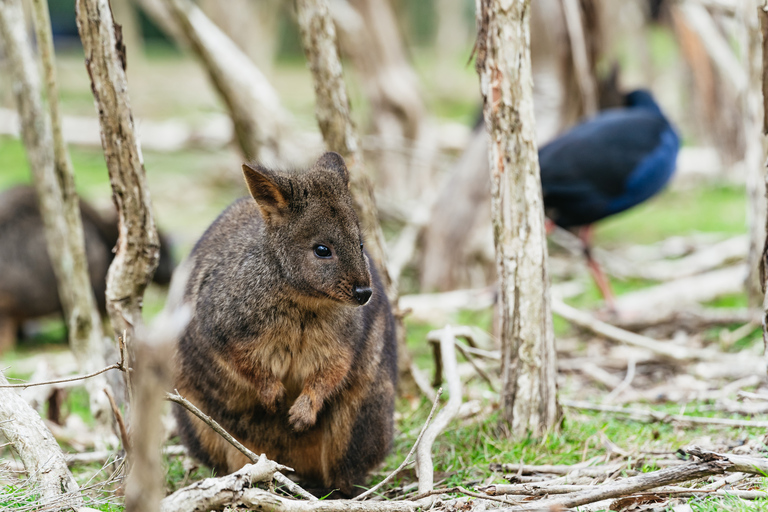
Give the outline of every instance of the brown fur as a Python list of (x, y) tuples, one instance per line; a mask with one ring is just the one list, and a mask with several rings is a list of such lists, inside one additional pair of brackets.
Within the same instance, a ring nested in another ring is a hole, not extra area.
[[(369, 472), (387, 454), (392, 440), (396, 361), (396, 347), (391, 309), (375, 269), (370, 266), (362, 247), (362, 235), (348, 188), (348, 174), (341, 156), (326, 152), (308, 172), (275, 172), (259, 167), (244, 166), (245, 180), (252, 197), (236, 201), (217, 219), (198, 242), (185, 266), (189, 269), (184, 300), (193, 307), (193, 316), (179, 343), (176, 387), (253, 451), (294, 468), (303, 481), (350, 495), (355, 494)], [(239, 469), (247, 460), (212, 431), (181, 408), (176, 408), (182, 439), (195, 457), (223, 474)], [(322, 258), (314, 252), (319, 244), (332, 250), (332, 257)]]
[[(56, 313), (61, 313), (62, 309), (56, 280), (48, 254), (43, 224), (39, 211), (36, 193), (31, 186), (19, 186), (0, 193), (0, 353), (14, 345), (18, 328), (24, 321)], [(80, 206), (90, 278), (97, 304), (101, 312), (105, 312), (106, 275), (114, 255), (112, 251), (118, 240), (117, 217), (106, 219), (99, 214), (86, 202), (80, 200)], [(166, 238), (161, 235), (161, 251), (160, 264), (153, 279), (160, 284), (168, 284), (174, 266)]]

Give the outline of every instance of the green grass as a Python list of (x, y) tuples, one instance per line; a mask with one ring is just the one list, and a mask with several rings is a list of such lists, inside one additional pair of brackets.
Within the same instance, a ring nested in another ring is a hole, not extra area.
[[(736, 440), (761, 439), (764, 433), (761, 429), (734, 429), (712, 426), (695, 427), (682, 429), (670, 424), (656, 423), (644, 423), (623, 419), (618, 415), (608, 415), (595, 412), (566, 409), (562, 429), (541, 439), (528, 438), (521, 441), (507, 439), (499, 434), (499, 412), (494, 412), (480, 421), (453, 422), (436, 441), (433, 450), (436, 482), (440, 480), (447, 486), (457, 485), (470, 486), (491, 480), (496, 483), (504, 483), (501, 473), (493, 474), (489, 469), (490, 463), (560, 464), (572, 465), (589, 459), (608, 455), (603, 439), (608, 439), (628, 452), (659, 452), (672, 453), (696, 439), (726, 435)], [(431, 404), (423, 400), (412, 413), (408, 402), (402, 401), (397, 406), (402, 416), (397, 425), (398, 431), (394, 449), (372, 485), (397, 467), (412, 445), (425, 420)], [(706, 409), (707, 402), (688, 406), (686, 414), (716, 418), (719, 414)], [(655, 406), (656, 411), (679, 413), (679, 405)], [(392, 487), (414, 479), (413, 473), (405, 472)], [(648, 461), (642, 471), (656, 470), (652, 456), (644, 456)]]
[(720, 185), (704, 185), (695, 188), (680, 190), (668, 190), (655, 198), (623, 213), (613, 216), (597, 225), (596, 234), (596, 244), (607, 247), (626, 244), (646, 244), (661, 241), (671, 236), (682, 236), (697, 233), (721, 233), (733, 235), (744, 233), (746, 229), (746, 217), (747, 201), (744, 187)]

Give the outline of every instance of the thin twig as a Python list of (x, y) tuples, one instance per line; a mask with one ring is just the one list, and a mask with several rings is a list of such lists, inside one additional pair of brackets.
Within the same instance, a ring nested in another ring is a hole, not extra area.
[[(176, 394), (166, 393), (166, 399), (180, 405), (192, 413), (209, 426), (231, 444), (240, 451), (254, 463), (259, 462), (259, 456), (239, 442), (214, 420), (199, 409), (193, 404), (182, 396), (176, 390)], [(311, 501), (316, 501), (317, 498), (293, 482), (281, 473), (277, 472), (273, 475), (276, 481), (287, 488), (292, 493), (297, 494)], [(294, 469), (281, 465), (281, 469), (292, 471)]]
[(362, 500), (375, 492), (390, 481), (401, 471), (407, 466), (413, 463), (410, 458), (418, 447), (423, 435), (431, 421), (439, 402), (439, 399), (442, 393), (442, 388), (439, 388), (436, 394), (431, 410), (425, 423), (424, 424), (411, 449), (399, 467), (397, 468), (384, 479), (373, 487), (361, 494), (353, 498), (354, 501)]
[(630, 415), (633, 419), (663, 422), (673, 422), (718, 425), (737, 427), (760, 428), (768, 428), (768, 421), (755, 421), (721, 418), (712, 418), (682, 415), (674, 415), (656, 411), (595, 404), (579, 401), (573, 401), (565, 400), (560, 403), (564, 406), (572, 408)]
[(123, 370), (123, 363), (115, 363), (98, 371), (85, 375), (81, 375), (68, 378), (40, 382), (28, 383), (14, 384), (0, 385), (0, 388), (21, 388), (25, 389), (30, 387), (66, 383), (91, 378), (113, 369)]
[(121, 439), (125, 452), (129, 453), (131, 449), (130, 441), (123, 416), (109, 388), (104, 388), (104, 392), (108, 399), (114, 416), (118, 426)]
[(630, 355), (627, 365), (627, 372), (625, 377), (620, 384), (613, 389), (606, 397), (604, 401), (606, 403), (610, 403), (620, 394), (630, 386), (634, 378), (636, 370), (636, 358)]

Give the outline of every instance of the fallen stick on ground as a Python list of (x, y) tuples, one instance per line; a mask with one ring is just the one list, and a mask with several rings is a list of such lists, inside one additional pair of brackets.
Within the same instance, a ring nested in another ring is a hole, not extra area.
[(741, 292), (743, 287), (743, 281), (747, 271), (745, 263), (697, 275), (679, 279), (641, 290), (625, 294), (616, 300), (616, 309), (629, 317), (636, 313), (651, 310), (678, 309), (683, 305), (687, 305), (710, 301), (721, 296)]
[(545, 474), (566, 475), (578, 471), (585, 476), (596, 477), (604, 476), (619, 470), (627, 469), (648, 463), (653, 463), (658, 466), (679, 465), (683, 463), (681, 460), (654, 460), (650, 461), (644, 457), (633, 461), (607, 465), (595, 465), (595, 459), (582, 463), (571, 465), (537, 465), (506, 463), (502, 464), (491, 464), (489, 468), (493, 471), (499, 471), (523, 474)]
[[(486, 488), (480, 489), (493, 496), (509, 495), (530, 496), (543, 496), (567, 494), (583, 491), (593, 490), (598, 486), (592, 485), (548, 485), (526, 484), (509, 485), (505, 484), (497, 484)], [(645, 493), (656, 495), (671, 496), (698, 496), (702, 495), (719, 496), (735, 496), (744, 499), (753, 499), (768, 498), (768, 491), (749, 491), (733, 489), (729, 490), (698, 488), (690, 488), (675, 486), (664, 486), (648, 489)], [(636, 497), (639, 493), (632, 493)]]
[(721, 418), (712, 418), (682, 415), (670, 414), (656, 411), (588, 403), (589, 402), (562, 400), (561, 405), (572, 408), (629, 415), (632, 419), (642, 421), (653, 421), (666, 423), (670, 422), (696, 424), (700, 424), (719, 425), (737, 427), (760, 428), (768, 428), (768, 421), (756, 421)]
[(449, 394), (449, 400), (445, 407), (439, 412), (434, 421), (427, 429), (417, 449), (416, 466), (419, 482), (418, 488), (420, 493), (432, 490), (434, 485), (434, 469), (432, 461), (432, 446), (437, 437), (457, 414), (462, 402), (462, 388), (457, 369), (457, 361), (455, 351), (455, 339), (451, 326), (446, 326), (441, 336), (441, 358), (445, 373), (445, 377), (448, 382)]
[(759, 314), (746, 308), (704, 308), (699, 306), (679, 305), (679, 306), (661, 309), (648, 309), (642, 312), (635, 312), (629, 317), (620, 316), (612, 321), (613, 324), (624, 329), (635, 331), (639, 331), (650, 328), (657, 330), (664, 326), (670, 333), (682, 330), (689, 332), (699, 332), (709, 327), (724, 325), (753, 323), (760, 324), (761, 319)]
[(692, 447), (686, 452), (700, 459), (679, 465), (605, 484), (593, 486), (588, 490), (578, 491), (553, 498), (544, 499), (517, 506), (501, 509), (505, 511), (542, 510), (551, 510), (575, 507), (608, 499), (623, 497), (656, 488), (727, 472), (738, 472), (748, 468), (750, 474), (762, 474), (768, 465), (768, 460), (752, 457), (736, 456), (705, 451)]
[(424, 509), (419, 503), (408, 501), (363, 501), (341, 500), (327, 500), (310, 502), (293, 500), (273, 494), (257, 488), (249, 488), (243, 490), (237, 501), (246, 507), (256, 510), (263, 510), (273, 512), (413, 512)]
[(693, 349), (683, 346), (677, 345), (671, 340), (663, 342), (625, 330), (598, 320), (588, 313), (578, 310), (558, 300), (552, 299), (552, 311), (574, 325), (587, 329), (598, 335), (610, 340), (646, 349), (665, 359), (678, 362), (702, 361), (691, 372), (697, 375), (702, 375), (708, 378), (721, 377), (723, 372), (732, 377), (735, 371), (740, 376), (755, 374), (765, 374), (765, 361), (748, 354), (741, 355), (729, 354), (709, 349)]
[(273, 475), (285, 467), (267, 459), (264, 454), (253, 464), (248, 464), (234, 473), (221, 477), (204, 479), (177, 491), (163, 499), (160, 503), (160, 512), (190, 512), (220, 509), (238, 502), (245, 489), (258, 482), (265, 482), (272, 481)]
[(672, 341), (663, 342), (644, 336), (624, 330), (596, 319), (588, 313), (580, 311), (558, 300), (552, 299), (552, 311), (566, 320), (573, 324), (591, 331), (608, 339), (649, 350), (662, 357), (677, 361), (688, 361), (701, 359), (714, 360), (716, 354), (712, 354), (702, 351), (693, 351), (685, 347), (674, 345)]
[[(201, 411), (193, 404), (176, 392), (175, 394), (166, 393), (166, 399), (182, 406), (192, 413), (204, 422), (231, 444), (245, 455), (254, 463), (259, 463), (260, 457), (243, 445), (233, 437), (213, 419)], [(280, 470), (293, 470), (284, 466), (280, 466), (279, 470), (275, 472), (273, 476), (276, 481), (283, 485), (292, 493), (297, 494), (311, 501), (316, 501), (317, 498), (296, 484), (280, 472)]]

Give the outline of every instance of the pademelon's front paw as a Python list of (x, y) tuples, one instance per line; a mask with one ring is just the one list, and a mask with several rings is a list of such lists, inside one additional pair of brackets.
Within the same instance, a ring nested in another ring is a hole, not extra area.
[(316, 423), (317, 417), (317, 412), (313, 406), (311, 398), (307, 394), (302, 394), (297, 399), (289, 411), (289, 422), (296, 432), (301, 432), (311, 427)]
[(275, 379), (266, 383), (261, 392), (259, 397), (262, 404), (270, 413), (275, 413), (279, 405), (285, 398), (286, 390), (283, 384)]

